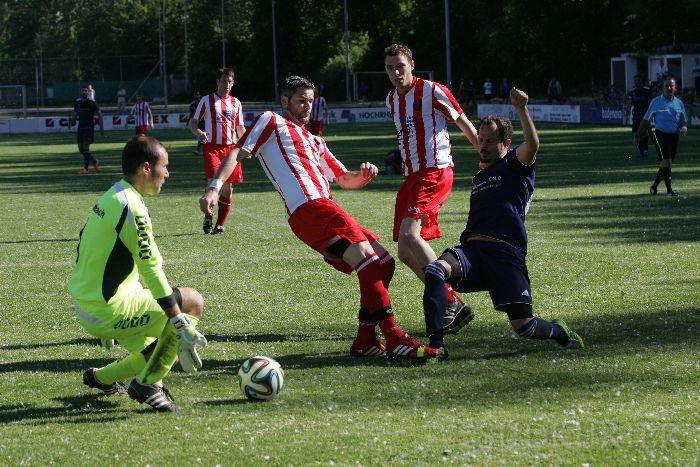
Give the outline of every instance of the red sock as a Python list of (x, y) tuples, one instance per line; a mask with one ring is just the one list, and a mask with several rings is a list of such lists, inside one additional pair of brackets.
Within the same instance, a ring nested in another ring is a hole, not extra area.
[(232, 198), (225, 198), (221, 195), (218, 200), (218, 215), (216, 223), (216, 226), (220, 226), (223, 227), (230, 212), (232, 203)]
[(360, 287), (360, 301), (361, 307), (371, 310), (379, 310), (390, 306), (390, 300), (388, 292), (382, 281), (382, 275), (381, 266), (377, 254), (365, 258), (355, 267)]
[(378, 323), (381, 331), (388, 343), (393, 340), (397, 340), (403, 338), (405, 333), (398, 325), (395, 321), (395, 317), (391, 316), (383, 320)]
[(364, 342), (376, 339), (375, 328), (375, 324), (373, 323), (360, 321), (359, 323), (356, 341)]
[(382, 273), (382, 281), (386, 289), (388, 289), (394, 274), (395, 268), (395, 260), (386, 250), (380, 258), (380, 265)]

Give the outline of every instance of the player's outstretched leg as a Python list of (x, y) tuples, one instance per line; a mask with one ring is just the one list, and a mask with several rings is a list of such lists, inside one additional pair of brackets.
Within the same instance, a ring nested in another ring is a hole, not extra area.
[(584, 348), (584, 341), (578, 334), (574, 332), (561, 320), (554, 320), (550, 322), (539, 317), (532, 315), (532, 310), (531, 305), (525, 304), (512, 304), (506, 306), (505, 310), (509, 317), (512, 328), (518, 336), (528, 339), (542, 340), (551, 339), (568, 349)]
[(95, 374), (97, 370), (96, 368), (88, 368), (83, 375), (83, 384), (89, 387), (102, 391), (104, 396), (108, 397), (110, 396), (126, 394), (126, 388), (121, 381), (116, 381), (109, 384), (105, 384), (98, 380)]
[[(403, 358), (421, 360), (437, 356), (440, 351), (425, 346), (416, 340), (398, 326), (392, 312), (389, 295), (384, 283), (386, 271), (380, 262), (380, 259), (368, 242), (361, 242), (349, 246), (342, 256), (345, 262), (352, 265), (356, 271), (360, 287), (360, 296), (361, 307), (368, 312), (360, 317), (360, 333), (365, 334), (366, 343), (376, 338), (373, 325), (370, 332), (369, 324), (377, 324), (385, 338), (387, 357), (391, 360)], [(368, 326), (361, 326), (364, 322)]]

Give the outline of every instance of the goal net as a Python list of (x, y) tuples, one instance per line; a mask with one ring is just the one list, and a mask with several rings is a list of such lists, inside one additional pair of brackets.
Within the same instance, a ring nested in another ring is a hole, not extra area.
[(0, 109), (14, 110), (23, 115), (21, 116), (26, 116), (26, 112), (27, 108), (26, 103), (26, 87), (23, 85), (0, 85)]
[[(353, 99), (355, 102), (378, 101), (384, 101), (388, 92), (392, 87), (385, 71), (355, 71), (353, 74)], [(433, 71), (418, 71), (414, 70), (412, 75), (433, 81)]]

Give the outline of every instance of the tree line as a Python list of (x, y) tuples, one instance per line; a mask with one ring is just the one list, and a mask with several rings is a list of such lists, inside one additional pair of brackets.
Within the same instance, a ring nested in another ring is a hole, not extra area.
[[(654, 52), (658, 47), (700, 42), (700, 0), (663, 1), (659, 0), (563, 0), (555, 3), (549, 0), (450, 0), (449, 5), (453, 87), (463, 78), (474, 79), (478, 86), (487, 76), (496, 84), (504, 77), (535, 95), (545, 95), (547, 81), (555, 74), (569, 93), (588, 94), (594, 86), (609, 83), (609, 58), (623, 52)], [(165, 39), (168, 73), (182, 80), (185, 68), (185, 10), (187, 19), (190, 88), (209, 89), (213, 87), (213, 71), (222, 66), (221, 25), (222, 0), (3, 0), (0, 4), (0, 77), (4, 84), (35, 80), (35, 60), (40, 54), (47, 67), (45, 85), (51, 80), (88, 81), (144, 78), (159, 54), (159, 9), (165, 1)], [(383, 71), (383, 47), (393, 42), (404, 42), (413, 49), (418, 70), (433, 70), (438, 81), (446, 82), (445, 47), (445, 0), (348, 0), (351, 70)], [(301, 74), (323, 83), (329, 100), (345, 100), (345, 60), (343, 0), (275, 0), (278, 75)], [(236, 71), (236, 90), (247, 100), (273, 100), (272, 0), (223, 0), (226, 62)], [(124, 56), (117, 74), (116, 61), (104, 58)]]

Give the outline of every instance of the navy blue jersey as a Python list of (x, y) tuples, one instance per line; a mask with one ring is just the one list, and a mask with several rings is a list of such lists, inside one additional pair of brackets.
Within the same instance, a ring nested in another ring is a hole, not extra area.
[(651, 91), (648, 87), (644, 86), (640, 88), (634, 88), (627, 94), (633, 107), (632, 114), (633, 120), (641, 120), (646, 112), (652, 99), (652, 95)]
[(74, 111), (77, 115), (78, 127), (79, 129), (90, 128), (94, 128), (94, 117), (95, 113), (99, 112), (99, 108), (95, 102), (90, 100), (84, 100), (82, 98), (75, 100)]
[(517, 248), (523, 252), (527, 253), (527, 235), (525, 227), (525, 218), (534, 189), (535, 174), (534, 165), (525, 166), (516, 157), (516, 147), (509, 150), (505, 156), (490, 166), (480, 170), (473, 178), (470, 200), (470, 208), (466, 227), (460, 238), (461, 243), (465, 244), (469, 235), (479, 235), (503, 241)]

